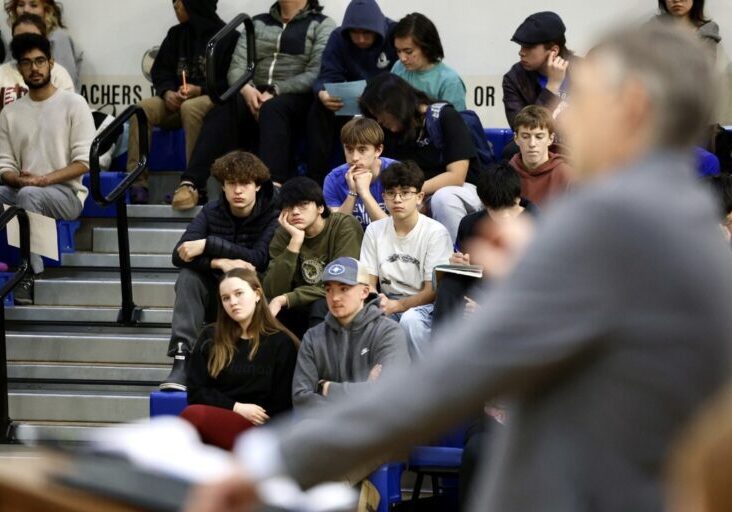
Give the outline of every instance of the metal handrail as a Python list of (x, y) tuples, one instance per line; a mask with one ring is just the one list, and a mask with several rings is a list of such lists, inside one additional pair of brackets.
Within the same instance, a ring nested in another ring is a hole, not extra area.
[(17, 270), (14, 274), (0, 289), (0, 336), (0, 444), (14, 443), (13, 423), (9, 416), (9, 404), (6, 341), (4, 299), (30, 271), (30, 225), (27, 213), (23, 209), (12, 206), (3, 211), (0, 215), (0, 231), (2, 231), (13, 218), (17, 217), (19, 226), (20, 246), (20, 256), (21, 260)]
[[(255, 38), (254, 25), (252, 19), (246, 14), (242, 13), (237, 16), (210, 39), (206, 47), (206, 81), (209, 96), (214, 103), (219, 104), (226, 102), (236, 94), (248, 82), (253, 78), (255, 67)], [(218, 90), (218, 79), (216, 65), (216, 52), (221, 41), (243, 23), (244, 31), (247, 43), (247, 69), (244, 75), (238, 79), (221, 95)]]
[[(125, 200), (125, 193), (145, 170), (147, 166), (149, 149), (148, 142), (148, 120), (144, 111), (138, 104), (129, 107), (93, 140), (90, 153), (90, 174), (91, 194), (96, 203), (103, 208), (116, 203), (117, 233), (122, 303), (117, 319), (118, 323), (131, 325), (140, 322), (141, 309), (134, 304), (132, 286), (132, 275), (128, 227), (127, 206)], [(135, 115), (138, 119), (138, 145), (139, 149), (138, 162), (136, 168), (127, 174), (123, 180), (106, 196), (103, 192), (101, 186), (101, 168), (99, 164), (99, 157), (105, 147), (116, 140), (120, 130), (127, 121)]]

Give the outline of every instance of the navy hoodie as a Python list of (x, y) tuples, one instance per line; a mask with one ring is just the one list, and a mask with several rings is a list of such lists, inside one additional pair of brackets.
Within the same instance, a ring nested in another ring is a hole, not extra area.
[[(377, 74), (389, 71), (397, 59), (391, 36), (391, 31), (396, 23), (385, 16), (378, 5), (374, 0), (352, 0), (346, 9), (342, 25), (333, 31), (323, 53), (320, 73), (313, 87), (315, 94), (324, 89), (324, 84), (368, 79)], [(376, 42), (369, 48), (361, 49), (352, 43), (349, 33), (350, 29), (368, 30), (377, 34)]]

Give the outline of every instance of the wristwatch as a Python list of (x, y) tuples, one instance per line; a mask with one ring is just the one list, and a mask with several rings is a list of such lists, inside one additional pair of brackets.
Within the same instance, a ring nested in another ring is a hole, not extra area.
[(358, 197), (358, 193), (350, 191), (349, 190), (348, 195), (354, 197)]

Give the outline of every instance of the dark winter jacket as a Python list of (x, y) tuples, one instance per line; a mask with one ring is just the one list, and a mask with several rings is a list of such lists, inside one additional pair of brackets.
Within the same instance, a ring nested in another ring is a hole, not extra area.
[[(256, 87), (277, 86), (280, 94), (303, 93), (310, 91), (320, 69), (322, 54), (330, 35), (335, 27), (335, 21), (321, 13), (322, 7), (313, 8), (307, 7), (286, 24), (282, 20), (278, 3), (274, 3), (268, 13), (258, 15), (253, 18), (256, 44), (255, 53), (256, 66), (253, 81)], [(244, 74), (247, 66), (247, 45), (246, 38), (242, 36), (237, 43), (228, 72), (228, 80), (231, 85)]]
[[(227, 201), (223, 195), (221, 199), (207, 204), (191, 222), (173, 251), (173, 262), (177, 267), (194, 269), (200, 272), (211, 272), (211, 260), (217, 258), (241, 259), (254, 265), (258, 272), (263, 272), (267, 267), (269, 259), (269, 245), (277, 227), (279, 211), (275, 206), (273, 185), (269, 182), (263, 185), (258, 193), (255, 206), (251, 214), (245, 218), (237, 218), (232, 215)], [(182, 242), (206, 239), (206, 246), (202, 255), (187, 263), (180, 258), (177, 251)]]
[[(219, 31), (226, 24), (216, 13), (217, 0), (182, 0), (189, 15), (189, 21), (170, 28), (159, 50), (151, 71), (152, 80), (157, 95), (161, 97), (168, 91), (177, 91), (182, 84), (182, 72), (186, 71), (187, 83), (202, 87), (204, 95), (208, 93), (206, 83), (205, 49), (209, 39)], [(226, 74), (239, 33), (234, 32), (222, 41), (217, 59), (218, 88), (223, 91), (226, 87)]]
[[(514, 121), (517, 114), (525, 107), (531, 105), (537, 105), (542, 106), (553, 112), (560, 103), (564, 99), (540, 85), (538, 72), (528, 71), (523, 68), (520, 63), (516, 63), (504, 76), (502, 84), (503, 92), (503, 99), (506, 116), (510, 127), (515, 130)], [(570, 82), (571, 64), (567, 76), (567, 82)]]
[[(348, 396), (370, 384), (368, 380), (371, 370), (377, 365), (382, 365), (382, 375), (409, 364), (406, 338), (403, 330), (396, 321), (386, 317), (379, 306), (379, 299), (372, 295), (370, 300), (347, 327), (342, 326), (330, 313), (326, 316), (325, 321), (310, 329), (304, 335), (298, 356), (293, 382), (293, 405), (297, 408), (307, 408)], [(317, 393), (318, 383), (322, 379), (330, 382), (327, 398)]]
[[(385, 17), (375, 0), (352, 0), (346, 9), (342, 25), (334, 30), (330, 37), (323, 53), (320, 73), (313, 87), (316, 94), (325, 88), (323, 84), (364, 80), (382, 72), (389, 72), (397, 58), (390, 32), (397, 23)], [(367, 30), (376, 34), (376, 40), (370, 48), (360, 49), (351, 42), (349, 31), (352, 29)]]

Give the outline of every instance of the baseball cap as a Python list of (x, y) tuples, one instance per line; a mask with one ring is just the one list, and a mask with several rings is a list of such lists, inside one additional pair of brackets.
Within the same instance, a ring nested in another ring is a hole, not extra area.
[(531, 14), (518, 28), (515, 32), (511, 40), (522, 45), (532, 45), (560, 40), (565, 37), (566, 28), (562, 20), (558, 14), (550, 11), (545, 11)]
[(353, 257), (340, 257), (329, 263), (324, 269), (321, 280), (325, 283), (334, 281), (353, 286), (359, 284), (369, 285), (369, 274), (361, 263)]

